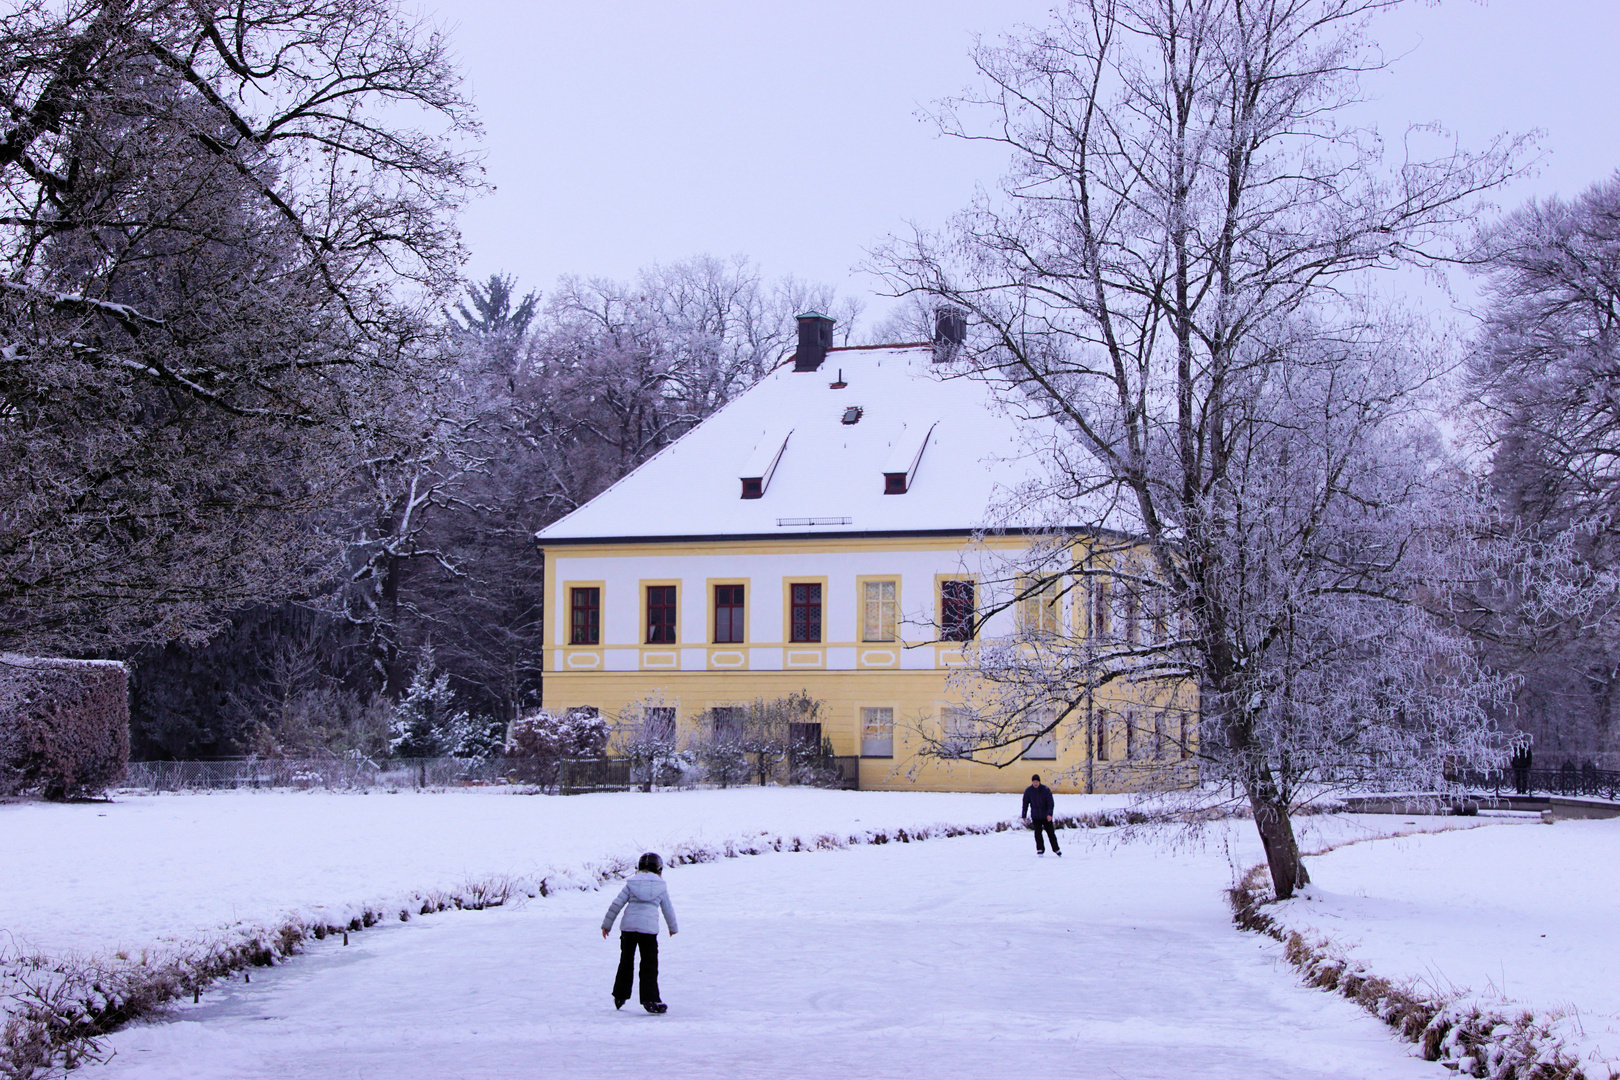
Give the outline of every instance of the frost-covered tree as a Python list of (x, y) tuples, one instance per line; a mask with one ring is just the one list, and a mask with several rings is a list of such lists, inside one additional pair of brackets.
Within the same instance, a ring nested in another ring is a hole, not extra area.
[(394, 708), (390, 721), (389, 753), (399, 757), (422, 758), (453, 754), (459, 741), (466, 736), (469, 723), (466, 713), (456, 708), (455, 696), (450, 687), (450, 673), (437, 670), (432, 649), (424, 646), (406, 693)]
[(529, 782), (548, 784), (556, 781), (560, 763), (567, 759), (594, 759), (603, 756), (612, 733), (611, 725), (594, 710), (581, 708), (555, 714), (545, 710), (533, 710), (522, 715), (512, 724), (506, 748), (516, 776)]
[(679, 783), (695, 763), (694, 755), (680, 747), (677, 723), (677, 707), (655, 693), (627, 705), (620, 712), (613, 727), (610, 745), (614, 752), (628, 760), (633, 778), (638, 778), (642, 790), (650, 792), (655, 784), (668, 785)]
[(937, 116), (946, 133), (1002, 144), (1014, 161), (999, 194), (984, 194), (943, 233), (891, 242), (878, 258), (900, 293), (960, 309), (971, 324), (960, 368), (998, 383), (1010, 408), (1057, 419), (1063, 440), (1039, 450), (1051, 465), (1052, 484), (1023, 496), (1062, 529), (1006, 582), (1004, 605), (1109, 583), (1110, 604), (1134, 595), (1138, 620), (1093, 625), (1098, 642), (1036, 634), (1026, 650), (988, 648), (980, 672), (998, 697), (933, 751), (1006, 763), (1033, 739), (1074, 724), (1099, 686), (1136, 686), (1142, 693), (1185, 676), (1197, 685), (1202, 776), (1235, 783), (1252, 809), (1280, 897), (1305, 879), (1289, 816), (1318, 780), (1438, 777), (1446, 760), (1489, 760), (1493, 749), (1481, 701), (1493, 692), (1467, 652), (1420, 603), (1458, 571), (1448, 533), (1470, 512), (1415, 417), (1436, 369), (1433, 353), (1396, 347), (1410, 327), (1356, 301), (1370, 274), (1441, 255), (1475, 200), (1510, 171), (1515, 145), (1507, 139), (1476, 155), (1446, 148), (1430, 160), (1416, 156), (1423, 132), (1408, 133), (1406, 159), (1390, 167), (1376, 134), (1343, 123), (1359, 74), (1381, 63), (1365, 29), (1382, 0), (1076, 0), (1051, 25), (976, 49), (982, 91), (948, 103)]
[(539, 294), (530, 291), (514, 302), (516, 279), (511, 275), (495, 273), (482, 284), (471, 283), (466, 286), (466, 298), (455, 305), (454, 311), (446, 311), (451, 324), (460, 335), (471, 339), (475, 347), (469, 351), (473, 356), (483, 358), (485, 367), (510, 372), (517, 361), (539, 302)]
[(442, 36), (403, 15), (391, 0), (246, 0), (242, 3), (76, 1), (12, 5), (0, 21), (0, 408), (9, 432), (0, 451), (0, 631), (15, 649), (107, 648), (207, 634), (226, 610), (306, 593), (328, 572), (335, 539), (321, 526), (344, 497), (354, 463), (394, 452), (389, 403), (419, 392), (441, 353), (436, 301), (452, 284), (462, 255), (451, 218), (478, 169), (462, 145), (477, 130)]
[(515, 393), (523, 430), (543, 451), (548, 506), (555, 515), (569, 512), (644, 461), (768, 373), (796, 345), (795, 315), (811, 307), (838, 314), (847, 333), (854, 327), (861, 305), (850, 299), (839, 300), (829, 287), (810, 286), (789, 277), (767, 282), (747, 258), (699, 257), (644, 269), (633, 282), (563, 277), (544, 305)]
[(740, 706), (718, 706), (708, 710), (700, 717), (697, 729), (690, 738), (689, 748), (703, 771), (704, 779), (725, 788), (745, 782), (751, 772), (743, 725), (744, 708)]
[(1494, 443), (1491, 483), (1510, 516), (1534, 546), (1539, 575), (1513, 574), (1499, 594), (1496, 616), (1485, 626), (1494, 640), (1492, 658), (1521, 674), (1513, 721), (1535, 737), (1540, 763), (1620, 751), (1614, 732), (1620, 685), (1620, 649), (1616, 649), (1616, 576), (1620, 569), (1620, 542), (1616, 512), (1620, 507), (1620, 192), (1619, 174), (1568, 200), (1554, 198), (1530, 203), (1481, 231), (1474, 255), (1486, 277), (1487, 304), (1472, 355), (1473, 374)]

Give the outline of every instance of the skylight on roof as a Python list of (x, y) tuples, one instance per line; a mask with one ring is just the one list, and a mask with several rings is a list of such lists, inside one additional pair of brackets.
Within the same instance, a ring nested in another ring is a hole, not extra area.
[(844, 410), (841, 421), (844, 425), (852, 425), (858, 422), (864, 414), (863, 408), (859, 406), (849, 406)]

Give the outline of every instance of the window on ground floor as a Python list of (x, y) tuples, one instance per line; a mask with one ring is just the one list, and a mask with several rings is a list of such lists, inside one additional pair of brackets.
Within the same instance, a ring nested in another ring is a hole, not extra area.
[(894, 711), (892, 707), (861, 707), (861, 753), (862, 757), (887, 758), (894, 757)]
[(818, 722), (789, 722), (789, 743), (794, 753), (804, 755), (814, 755), (820, 752), (822, 744), (822, 725)]
[(721, 706), (711, 709), (712, 735), (717, 742), (734, 742), (740, 740), (742, 733), (743, 708), (736, 706)]
[(941, 753), (947, 757), (969, 757), (975, 747), (975, 725), (971, 712), (965, 709), (954, 707), (945, 707), (941, 714)]
[(672, 706), (649, 706), (644, 709), (643, 716), (645, 737), (650, 740), (661, 742), (673, 742), (676, 734), (676, 708)]
[[(1057, 744), (1056, 731), (1055, 727), (1032, 739), (1021, 757), (1028, 760), (1055, 760), (1057, 756)], [(1031, 727), (1052, 725), (1055, 714), (1054, 710), (1043, 710), (1032, 717)]]

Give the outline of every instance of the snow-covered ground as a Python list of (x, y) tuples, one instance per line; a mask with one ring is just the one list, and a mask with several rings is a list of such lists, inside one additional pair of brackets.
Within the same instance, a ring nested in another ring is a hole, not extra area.
[(1308, 935), (1327, 935), (1367, 969), (1385, 977), (1406, 980), (1436, 995), (1464, 994), (1466, 999), (1512, 1016), (1521, 1007), (1568, 1018), (1559, 1028), (1584, 1057), (1620, 1060), (1620, 852), (1620, 820), (1560, 821), (1549, 828), (1530, 819), (1509, 827), (1410, 836), (1342, 847), (1309, 862), (1312, 884), (1303, 896), (1272, 909), (1279, 922)]
[(1434, 1080), (1451, 1074), (1417, 1059), (1383, 1025), (1343, 999), (1304, 988), (1270, 939), (1234, 931), (1219, 894), (1231, 876), (1221, 845), (1175, 852), (1147, 843), (1112, 844), (1105, 833), (1062, 833), (1065, 857), (1036, 859), (1029, 836), (1017, 833), (729, 860), (667, 871), (682, 933), (662, 941), (662, 987), (670, 1014), (652, 1018), (631, 1005), (615, 1013), (608, 996), (617, 949), (596, 930), (612, 892), (566, 892), (514, 908), (436, 916), (356, 934), (347, 948), (330, 939), (306, 956), (180, 1007), (173, 1022), (138, 1026), (111, 1037), (112, 1061), (76, 1072), (83, 1080), (375, 1077), (403, 1080), (528, 1076), (617, 1077), (983, 1078), (993, 1076), (1231, 1080)]
[[(213, 990), (170, 1023), (138, 1026), (113, 1038), (119, 1057), (92, 1076), (496, 1076), (547, 1062), (550, 1075), (745, 1075), (771, 1068), (793, 1075), (974, 1076), (1034, 1069), (1086, 1076), (1377, 1077), (1442, 1076), (1349, 1002), (1303, 987), (1271, 940), (1233, 930), (1221, 891), (1262, 857), (1250, 822), (1227, 822), (1190, 847), (1106, 829), (1062, 833), (1066, 858), (1035, 860), (1027, 833), (744, 857), (669, 871), (686, 932), (666, 946), (668, 1018), (614, 1013), (605, 1005), (614, 952), (593, 929), (608, 896), (575, 888), (499, 910), (440, 914), (311, 945), (309, 956)], [(0, 804), (0, 955), (128, 952), (216, 940), (296, 916), (347, 921), (346, 911), (496, 876), (590, 886), (595, 870), (643, 851), (758, 846), (757, 837), (854, 837), (878, 830), (992, 823), (1016, 816), (1016, 796), (754, 789), (540, 798), (499, 791), (379, 794), (256, 792), (118, 797), (109, 804)], [(1561, 822), (1552, 828), (1522, 820), (1326, 815), (1296, 821), (1304, 849), (1349, 845), (1312, 860), (1312, 897), (1282, 907), (1288, 925), (1327, 932), (1374, 972), (1431, 987), (1497, 991), (1541, 1010), (1578, 1010), (1596, 1036), (1585, 1052), (1610, 1052), (1620, 994), (1606, 977), (1619, 940), (1614, 902), (1620, 822)], [(1123, 806), (1119, 797), (1060, 797), (1060, 814)], [(1462, 832), (1391, 839), (1390, 832), (1464, 828)]]
[[(118, 796), (110, 804), (0, 803), (0, 952), (127, 952), (192, 939), (227, 927), (267, 923), (289, 912), (315, 916), (325, 909), (341, 924), (350, 905), (382, 905), (420, 890), (444, 889), (500, 874), (528, 878), (577, 875), (585, 865), (691, 843), (714, 846), (763, 833), (787, 837), (940, 824), (983, 824), (1018, 816), (1018, 796), (947, 793), (848, 792), (790, 788), (724, 790), (547, 797), (484, 789), (430, 793), (234, 792)], [(1122, 797), (1063, 798), (1062, 814), (1125, 804)]]

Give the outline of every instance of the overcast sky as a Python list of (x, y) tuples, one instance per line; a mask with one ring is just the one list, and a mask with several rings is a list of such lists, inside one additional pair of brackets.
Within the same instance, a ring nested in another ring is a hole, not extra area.
[[(749, 255), (768, 275), (791, 274), (870, 298), (877, 283), (852, 271), (868, 248), (909, 221), (937, 226), (966, 201), (976, 184), (993, 185), (1004, 163), (992, 150), (938, 137), (916, 112), (972, 79), (968, 54), (974, 34), (997, 35), (1019, 23), (1044, 22), (1052, 0), (831, 0), (785, 4), (769, 0), (430, 1), (429, 9), (448, 26), (485, 124), (488, 179), (496, 189), (474, 202), (463, 219), (472, 276), (514, 272), (524, 287), (547, 290), (563, 272), (627, 278), (643, 265), (701, 253)], [(1366, 80), (1370, 114), (1388, 138), (1415, 122), (1441, 121), (1472, 147), (1503, 131), (1543, 130), (1540, 172), (1501, 193), (1505, 207), (1546, 194), (1572, 195), (1620, 167), (1620, 2), (1613, 0), (1450, 0), (1436, 7), (1417, 1), (1380, 21), (1375, 32), (1395, 66)], [(868, 315), (882, 314), (888, 302), (872, 298)]]

